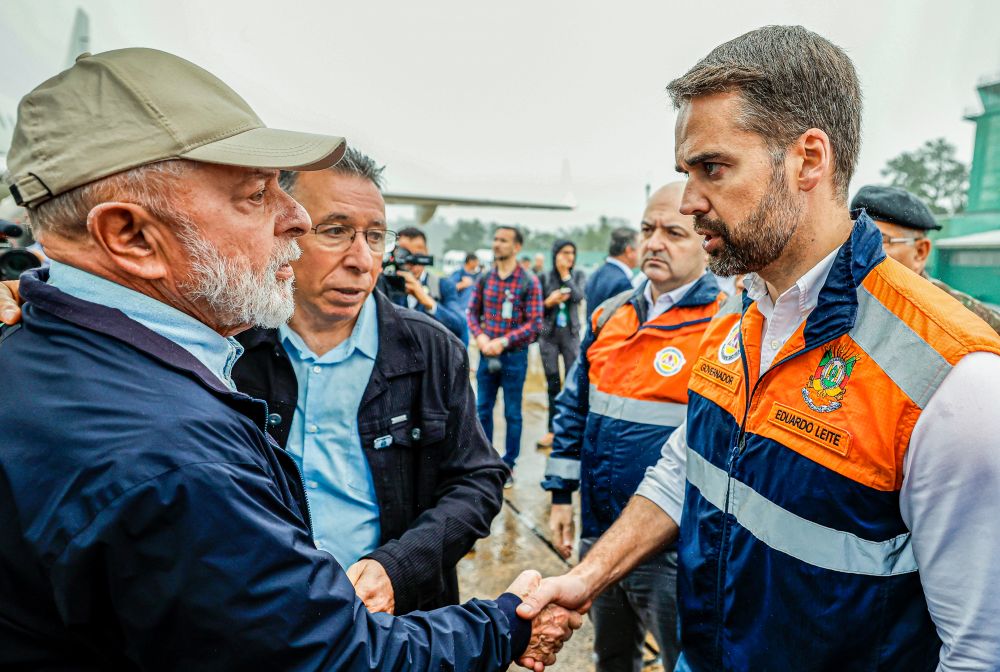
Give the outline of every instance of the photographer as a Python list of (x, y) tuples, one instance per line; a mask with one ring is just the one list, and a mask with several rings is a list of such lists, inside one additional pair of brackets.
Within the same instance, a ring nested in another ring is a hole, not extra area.
[[(431, 316), (459, 338), (464, 344), (468, 345), (468, 331), (464, 317), (464, 311), (459, 302), (455, 287), (451, 280), (427, 273), (425, 265), (433, 264), (433, 257), (429, 257), (425, 233), (413, 226), (399, 231), (397, 245), (390, 260), (385, 264), (382, 289), (395, 304), (413, 309)], [(402, 280), (402, 284), (391, 279), (393, 274)]]
[(555, 407), (555, 399), (562, 387), (558, 358), (562, 356), (564, 368), (567, 372), (578, 356), (580, 344), (580, 324), (579, 307), (584, 298), (585, 274), (575, 269), (576, 245), (572, 241), (561, 239), (554, 242), (552, 249), (552, 270), (538, 275), (541, 282), (544, 312), (539, 342), (540, 351), (547, 384), (548, 398), (548, 433), (538, 441), (538, 447), (551, 448), (554, 436), (552, 423)]

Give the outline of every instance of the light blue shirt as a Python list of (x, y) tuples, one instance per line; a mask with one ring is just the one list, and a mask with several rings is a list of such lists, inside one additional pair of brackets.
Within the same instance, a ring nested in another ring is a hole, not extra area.
[(312, 517), (314, 538), (318, 547), (331, 553), (345, 570), (378, 546), (380, 538), (379, 510), (370, 469), (361, 446), (357, 417), (362, 398), (373, 370), (378, 348), (378, 328), (374, 296), (369, 296), (365, 301), (354, 329), (347, 340), (320, 357), (313, 353), (298, 334), (284, 324), (279, 330), (282, 344), (289, 357), (297, 379), (298, 397), (286, 449), (298, 464), (303, 475)]
[(233, 338), (226, 338), (195, 318), (153, 298), (77, 268), (52, 260), (48, 284), (75, 298), (119, 310), (131, 319), (185, 349), (232, 390), (236, 389), (231, 377), (233, 366), (243, 352), (242, 346)]

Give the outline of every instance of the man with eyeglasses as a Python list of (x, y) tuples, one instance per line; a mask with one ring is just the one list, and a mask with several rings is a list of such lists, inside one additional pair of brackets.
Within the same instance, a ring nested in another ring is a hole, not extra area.
[(313, 222), (311, 233), (298, 238), (303, 255), (295, 263), (295, 312), (288, 324), (275, 329), (253, 329), (238, 337), (246, 350), (234, 368), (233, 377), (240, 391), (268, 401), (270, 433), (299, 463), (309, 501), (316, 545), (337, 557), (369, 610), (399, 614), (457, 603), (459, 598), (455, 565), (488, 530), (501, 505), (502, 485), (508, 472), (485, 437), (477, 419), (465, 347), (436, 320), (395, 304), (375, 288), (384, 254), (396, 244), (396, 233), (386, 229), (385, 205), (380, 190), (382, 168), (366, 155), (350, 148), (341, 162), (323, 171), (280, 174), (280, 185), (304, 207)]
[(916, 196), (900, 188), (872, 185), (861, 187), (851, 203), (851, 210), (865, 209), (882, 233), (883, 248), (886, 254), (918, 274), (922, 276), (957, 300), (965, 307), (985, 321), (1000, 335), (1000, 314), (975, 298), (953, 288), (926, 273), (925, 267), (932, 248), (932, 242), (927, 236), (927, 231), (940, 229), (929, 208)]

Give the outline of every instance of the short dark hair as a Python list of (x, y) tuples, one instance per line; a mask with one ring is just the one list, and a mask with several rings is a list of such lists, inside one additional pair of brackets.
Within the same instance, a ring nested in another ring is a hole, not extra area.
[(627, 248), (636, 246), (636, 239), (637, 233), (635, 230), (625, 227), (622, 227), (612, 230), (609, 247), (609, 256), (613, 257), (617, 257), (625, 253)]
[(523, 237), (521, 232), (519, 228), (513, 225), (500, 225), (495, 228), (494, 232), (502, 230), (509, 230), (513, 232), (515, 242), (519, 245), (523, 245)]
[(420, 228), (410, 226), (412, 227), (406, 227), (397, 232), (397, 238), (407, 238), (412, 239), (416, 238), (421, 239), (426, 243), (426, 234)]
[(738, 92), (743, 100), (738, 122), (742, 128), (760, 135), (775, 155), (776, 162), (800, 135), (812, 127), (822, 130), (829, 136), (834, 155), (833, 181), (838, 194), (846, 203), (849, 183), (856, 166), (861, 142), (862, 93), (853, 63), (844, 51), (825, 38), (800, 26), (765, 26), (740, 36), (715, 48), (684, 75), (668, 84), (667, 89), (676, 108), (697, 96), (733, 91)]
[(471, 252), (467, 252), (464, 263), (467, 264), (472, 261), (476, 261), (478, 263), (479, 260), (476, 254)]
[[(383, 181), (382, 177), (385, 166), (380, 166), (370, 157), (349, 146), (340, 161), (327, 169), (336, 173), (355, 176), (369, 180), (381, 191), (383, 187)], [(296, 171), (280, 171), (278, 181), (282, 189), (292, 195), (298, 174)]]

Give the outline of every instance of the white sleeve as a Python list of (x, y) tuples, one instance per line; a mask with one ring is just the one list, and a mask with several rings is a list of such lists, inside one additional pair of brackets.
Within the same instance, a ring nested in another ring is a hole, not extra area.
[(637, 489), (636, 494), (650, 500), (660, 508), (679, 525), (684, 502), (686, 479), (686, 456), (687, 450), (685, 421), (673, 431), (661, 449), (661, 456), (657, 463), (647, 469), (643, 480)]
[(913, 547), (929, 612), (943, 643), (938, 671), (996, 670), (1000, 657), (1000, 432), (1000, 356), (981, 352), (965, 356), (948, 374), (923, 411), (914, 428), (904, 463), (904, 475), (900, 497), (901, 516), (912, 534)]

